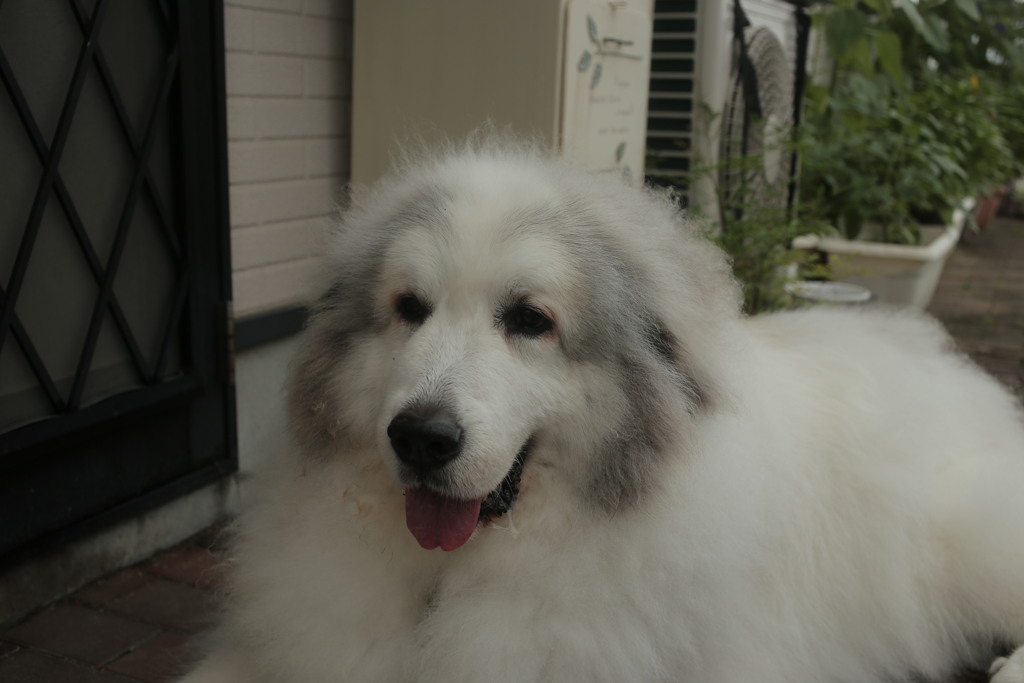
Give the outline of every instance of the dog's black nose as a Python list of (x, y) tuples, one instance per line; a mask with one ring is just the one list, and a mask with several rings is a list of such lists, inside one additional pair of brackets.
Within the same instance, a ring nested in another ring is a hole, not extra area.
[(462, 430), (455, 418), (446, 409), (424, 409), (405, 410), (394, 417), (386, 430), (394, 451), (401, 461), (420, 474), (426, 474), (441, 467), (456, 457), (460, 452)]

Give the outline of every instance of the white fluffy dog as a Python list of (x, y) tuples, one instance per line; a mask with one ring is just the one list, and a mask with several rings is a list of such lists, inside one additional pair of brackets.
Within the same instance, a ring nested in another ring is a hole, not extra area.
[[(208, 657), (189, 682), (313, 681), (818, 683), (943, 680), (965, 665), (987, 667), (997, 648), (1024, 644), (1024, 420), (1010, 395), (954, 352), (939, 326), (921, 317), (878, 311), (812, 310), (745, 319), (725, 257), (678, 214), (667, 194), (584, 173), (513, 143), (480, 143), (405, 167), (355, 199), (336, 238), (323, 294), (314, 309), (290, 383), (290, 444), (263, 474), (257, 502), (240, 521), (227, 610)], [(992, 664), (993, 682), (1024, 683), (1024, 647)]]

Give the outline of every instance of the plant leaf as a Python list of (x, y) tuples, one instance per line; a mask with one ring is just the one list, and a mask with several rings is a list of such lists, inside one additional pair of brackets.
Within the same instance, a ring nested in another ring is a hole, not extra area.
[(864, 34), (867, 24), (867, 19), (862, 12), (852, 8), (843, 8), (828, 15), (825, 20), (825, 29), (826, 39), (836, 57), (841, 58), (856, 46)]
[(873, 12), (878, 14), (881, 18), (883, 22), (887, 22), (891, 16), (893, 11), (893, 0), (862, 0), (866, 6), (870, 8)]
[(602, 74), (602, 65), (599, 63), (595, 64), (594, 69), (590, 83), (590, 89), (594, 89), (599, 82)]
[(945, 53), (949, 51), (950, 47), (949, 35), (947, 22), (940, 17), (934, 14), (926, 14), (923, 18), (932, 31), (936, 41), (933, 45), (937, 51)]
[(943, 51), (942, 44), (940, 40), (929, 23), (928, 24), (919, 12), (915, 4), (909, 0), (900, 0), (899, 7), (904, 13), (917, 33), (934, 48)]
[(851, 64), (859, 71), (863, 73), (872, 73), (874, 69), (873, 53), (871, 43), (865, 34), (857, 42), (850, 54)]
[(592, 17), (588, 15), (587, 20), (588, 33), (591, 40), (595, 43), (600, 43), (598, 29), (597, 25), (595, 21)]
[(877, 35), (875, 41), (878, 58), (883, 70), (893, 82), (898, 84), (902, 79), (902, 48), (898, 35), (891, 31), (885, 31)]
[(956, 5), (960, 11), (974, 21), (980, 21), (981, 15), (975, 0), (955, 0)]

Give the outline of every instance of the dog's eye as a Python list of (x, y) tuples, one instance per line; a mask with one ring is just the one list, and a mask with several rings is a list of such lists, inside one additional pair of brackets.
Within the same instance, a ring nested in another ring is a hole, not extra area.
[(553, 329), (553, 321), (538, 309), (524, 302), (517, 302), (502, 314), (502, 321), (507, 331), (511, 334), (532, 337), (541, 336)]
[(395, 307), (397, 316), (402, 320), (408, 323), (417, 325), (424, 322), (431, 312), (430, 307), (413, 294), (406, 293), (400, 296), (397, 301)]

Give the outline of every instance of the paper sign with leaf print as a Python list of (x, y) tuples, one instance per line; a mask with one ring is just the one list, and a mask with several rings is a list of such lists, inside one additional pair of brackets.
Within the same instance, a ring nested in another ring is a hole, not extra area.
[(595, 170), (624, 172), (633, 182), (642, 182), (644, 170), (647, 100), (649, 87), (652, 27), (652, 14), (618, 3), (570, 0), (567, 11), (562, 128), (562, 145), (566, 155)]

